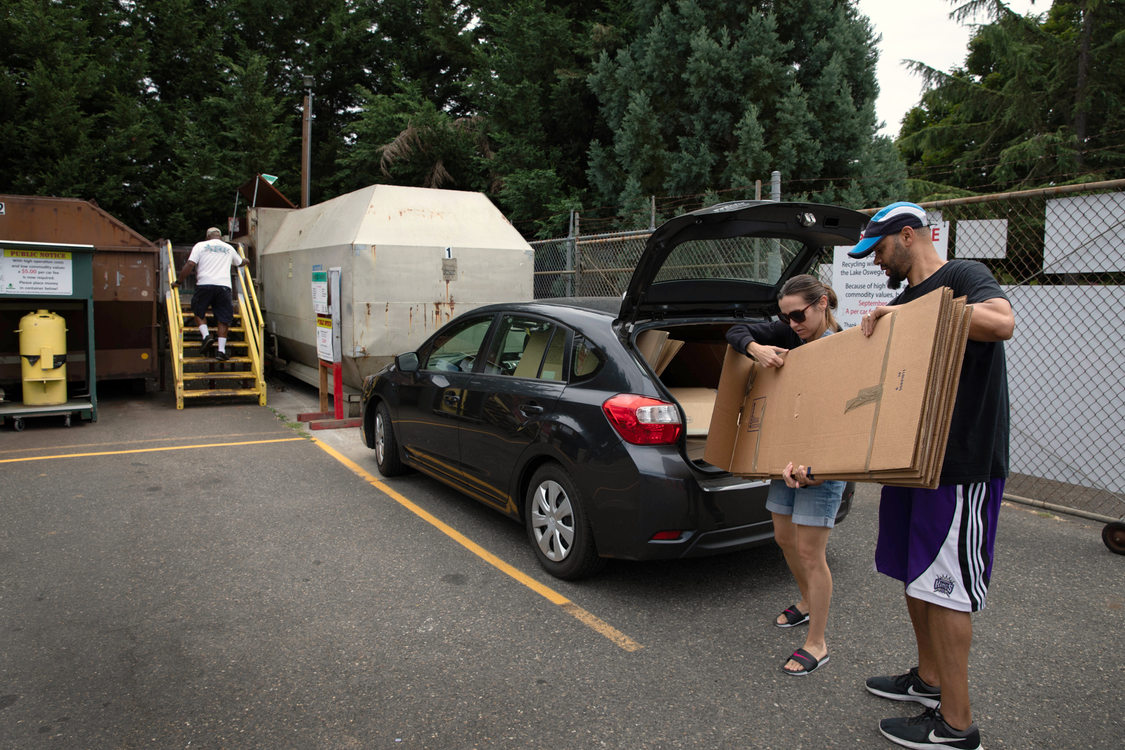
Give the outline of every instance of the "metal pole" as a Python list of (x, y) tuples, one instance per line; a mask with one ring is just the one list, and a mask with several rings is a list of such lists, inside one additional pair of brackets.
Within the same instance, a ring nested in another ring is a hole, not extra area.
[(301, 207), (308, 207), (310, 199), (311, 171), (311, 136), (312, 104), (313, 94), (312, 90), (313, 76), (305, 75), (304, 80), (306, 91), (303, 108), (302, 149), (302, 178)]
[[(767, 279), (779, 279), (782, 269), (781, 246), (781, 238), (770, 238), (768, 242), (767, 265)], [(780, 201), (781, 194), (780, 179), (780, 172), (774, 169), (771, 173), (771, 200), (775, 202)]]
[(566, 288), (567, 292), (566, 297), (574, 296), (575, 292), (575, 255), (577, 231), (577, 211), (571, 208), (570, 215), (570, 223), (566, 247), (566, 269), (569, 273), (566, 276)]

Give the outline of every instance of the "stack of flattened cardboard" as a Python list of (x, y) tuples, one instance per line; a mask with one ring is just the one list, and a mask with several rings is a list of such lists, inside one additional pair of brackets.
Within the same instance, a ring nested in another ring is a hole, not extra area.
[(707, 462), (743, 476), (780, 478), (787, 463), (808, 465), (817, 478), (845, 479), (915, 487), (934, 487), (938, 485), (972, 312), (962, 297), (954, 300), (950, 289), (943, 287), (903, 306), (877, 320), (872, 336), (866, 338), (858, 327), (834, 334), (789, 351), (782, 368), (764, 368), (728, 347), (711, 420), (704, 458)]

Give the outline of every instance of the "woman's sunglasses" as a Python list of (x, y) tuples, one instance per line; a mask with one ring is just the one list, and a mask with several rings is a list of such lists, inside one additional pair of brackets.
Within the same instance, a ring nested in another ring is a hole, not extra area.
[(779, 319), (784, 323), (789, 324), (791, 321), (799, 324), (805, 322), (806, 318), (806, 312), (815, 302), (807, 304), (804, 308), (789, 313), (779, 312), (778, 315)]

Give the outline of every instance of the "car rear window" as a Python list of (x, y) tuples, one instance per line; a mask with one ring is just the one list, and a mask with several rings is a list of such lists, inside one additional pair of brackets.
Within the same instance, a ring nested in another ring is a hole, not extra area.
[(805, 247), (800, 241), (785, 238), (740, 236), (728, 238), (685, 241), (673, 249), (654, 279), (655, 283), (685, 280), (710, 279), (727, 279), (746, 280), (773, 286), (781, 277), (784, 270)]
[(580, 380), (594, 374), (600, 367), (603, 361), (603, 356), (584, 336), (576, 336), (573, 349), (574, 355), (572, 359), (571, 374), (572, 381)]

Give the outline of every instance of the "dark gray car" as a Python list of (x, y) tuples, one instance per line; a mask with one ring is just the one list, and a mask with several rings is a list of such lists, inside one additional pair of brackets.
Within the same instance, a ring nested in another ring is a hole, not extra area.
[[(595, 571), (606, 558), (667, 559), (740, 550), (772, 539), (772, 521), (765, 507), (767, 483), (737, 477), (702, 460), (708, 417), (705, 395), (717, 385), (726, 344), (724, 334), (731, 323), (777, 314), (777, 292), (788, 277), (808, 271), (825, 247), (855, 244), (868, 218), (848, 209), (818, 204), (744, 201), (721, 204), (673, 218), (651, 235), (622, 299), (554, 299), (480, 307), (457, 317), (422, 344), (364, 382), (362, 433), (385, 477), (415, 468), (522, 522), (543, 567), (558, 578), (576, 579)], [(648, 330), (678, 343), (667, 363), (649, 362), (637, 344)], [(847, 515), (853, 488), (849, 484), (838, 518)], [(702, 393), (703, 407), (693, 402)]]

